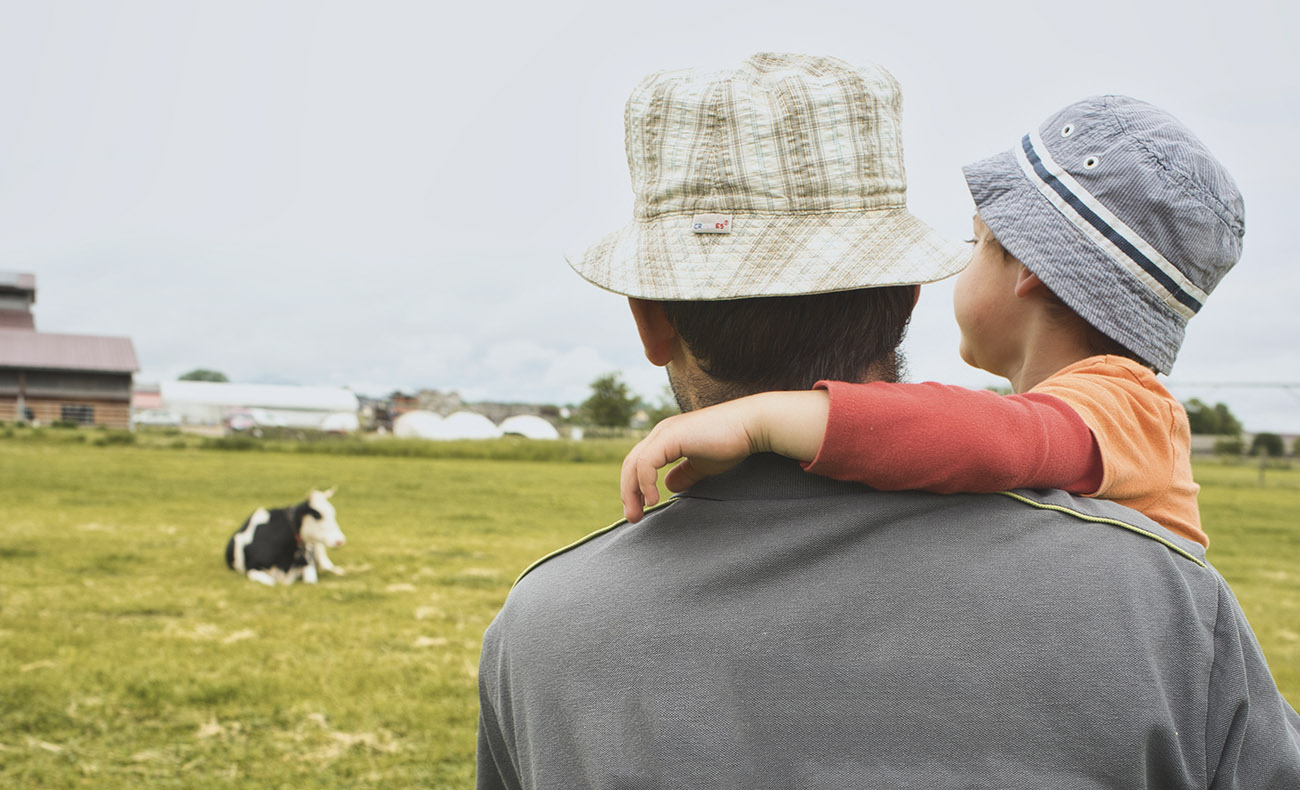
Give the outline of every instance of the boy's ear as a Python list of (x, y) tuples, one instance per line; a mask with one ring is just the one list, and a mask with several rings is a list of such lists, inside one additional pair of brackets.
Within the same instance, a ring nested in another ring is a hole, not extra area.
[(1045, 284), (1025, 266), (1021, 264), (1015, 285), (1015, 295), (1018, 297), (1024, 297), (1029, 295), (1039, 289), (1047, 290)]
[(675, 357), (679, 337), (659, 302), (629, 297), (628, 302), (636, 323), (647, 360), (659, 367), (665, 366)]

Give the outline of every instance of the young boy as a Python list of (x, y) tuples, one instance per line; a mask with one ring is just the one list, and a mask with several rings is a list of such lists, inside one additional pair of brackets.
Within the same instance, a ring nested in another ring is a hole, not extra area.
[(1188, 320), (1239, 257), (1244, 227), (1242, 199), (1230, 175), (1180, 121), (1150, 105), (1121, 95), (1087, 98), (1056, 113), (1012, 150), (963, 168), (977, 210), (972, 261), (957, 280), (954, 298), (963, 361), (1008, 379), (1015, 393), (1009, 396), (936, 384), (820, 382), (813, 391), (764, 393), (684, 414), (660, 423), (625, 459), (621, 486), (626, 518), (635, 523), (658, 500), (657, 469), (682, 456), (687, 460), (669, 472), (664, 483), (675, 492), (729, 468), (754, 452), (775, 452), (802, 461), (809, 471), (886, 490), (921, 489), (939, 492), (992, 492), (1018, 487), (1057, 488), (1130, 506), (1186, 538), (1208, 546), (1200, 524), (1189, 458), (1190, 433), (1184, 409), (1154, 377), (1171, 369)]

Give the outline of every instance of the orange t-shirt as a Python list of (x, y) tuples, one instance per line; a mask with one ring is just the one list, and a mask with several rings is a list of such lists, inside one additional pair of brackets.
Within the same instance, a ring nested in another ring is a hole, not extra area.
[(1139, 511), (1172, 530), (1206, 546), (1209, 539), (1202, 530), (1196, 498), (1200, 487), (1193, 480), (1190, 458), (1190, 428), (1186, 412), (1150, 370), (1126, 358), (1117, 356), (1094, 356), (1067, 366), (1029, 391), (1054, 396), (1069, 404), (1089, 427), (1100, 449), (1104, 471), (1100, 487), (1086, 496), (1108, 499)]

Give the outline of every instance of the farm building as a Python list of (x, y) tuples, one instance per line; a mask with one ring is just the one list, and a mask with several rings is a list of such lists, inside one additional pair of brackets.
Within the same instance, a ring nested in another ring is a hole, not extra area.
[(434, 412), (416, 409), (405, 412), (396, 417), (393, 423), (393, 434), (399, 438), (436, 438), (443, 418)]
[(184, 423), (195, 425), (218, 425), (235, 412), (253, 412), (268, 423), (303, 428), (320, 428), (328, 416), (338, 413), (356, 415), (359, 406), (357, 395), (343, 388), (206, 382), (198, 381), (169, 381), (159, 384), (161, 406), (179, 415)]
[(498, 438), (502, 435), (501, 430), (488, 418), (476, 413), (460, 411), (444, 418), (430, 411), (417, 410), (400, 415), (394, 423), (394, 434), (400, 438), (415, 438), (445, 440)]
[(139, 367), (133, 344), (129, 338), (37, 332), (31, 308), (35, 301), (35, 276), (30, 274), (0, 272), (0, 421), (67, 422), (129, 429), (131, 422), (132, 378)]
[(501, 432), (508, 435), (513, 434), (532, 439), (550, 440), (559, 439), (559, 432), (551, 423), (541, 417), (534, 415), (521, 414), (507, 418), (500, 425)]
[(444, 440), (499, 438), (504, 435), (511, 434), (533, 439), (558, 439), (559, 435), (555, 427), (545, 420), (534, 415), (520, 415), (508, 418), (499, 426), (483, 415), (466, 411), (459, 411), (444, 418), (434, 412), (422, 410), (413, 410), (400, 415), (394, 422), (394, 435), (400, 438), (414, 438)]

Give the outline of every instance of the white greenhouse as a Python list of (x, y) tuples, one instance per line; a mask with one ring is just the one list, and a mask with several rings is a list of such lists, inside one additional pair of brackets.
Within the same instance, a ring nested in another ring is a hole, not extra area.
[(326, 416), (321, 422), (319, 428), (324, 431), (338, 433), (353, 433), (360, 430), (360, 421), (357, 413), (341, 412), (335, 412)]
[(268, 423), (300, 428), (318, 428), (327, 417), (336, 413), (358, 414), (359, 402), (355, 394), (343, 388), (188, 381), (167, 381), (160, 384), (160, 406), (179, 415), (185, 424), (218, 425), (234, 412), (264, 415)]
[(437, 438), (443, 421), (440, 415), (433, 412), (421, 410), (416, 410), (401, 414), (393, 422), (393, 435), (399, 438), (415, 438), (432, 439)]
[(559, 434), (556, 428), (549, 422), (541, 417), (534, 415), (517, 415), (508, 418), (501, 423), (500, 429), (503, 434), (516, 434), (530, 439), (549, 440), (559, 439)]
[(437, 438), (446, 440), (465, 439), (483, 439), (500, 437), (503, 433), (491, 420), (480, 414), (462, 411), (454, 413), (443, 420)]

